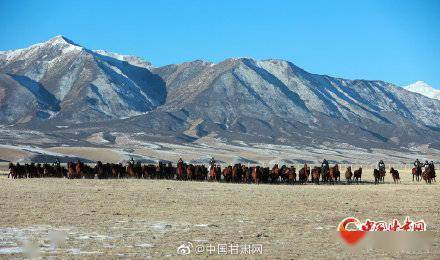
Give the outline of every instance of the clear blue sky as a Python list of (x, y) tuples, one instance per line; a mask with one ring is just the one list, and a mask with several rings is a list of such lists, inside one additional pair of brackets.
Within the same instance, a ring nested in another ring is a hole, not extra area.
[(0, 50), (19, 48), (43, 41), (60, 34), (90, 49), (100, 49), (143, 57), (157, 66), (199, 59), (217, 62), (229, 57), (253, 57), (258, 59), (277, 58), (288, 60), (311, 72), (353, 79), (380, 79), (404, 86), (417, 80), (423, 80), (435, 87), (440, 89), (440, 0), (389, 1), (385, 0), (353, 1), (211, 1), (207, 0), (155, 1), (28, 1), (0, 0)]

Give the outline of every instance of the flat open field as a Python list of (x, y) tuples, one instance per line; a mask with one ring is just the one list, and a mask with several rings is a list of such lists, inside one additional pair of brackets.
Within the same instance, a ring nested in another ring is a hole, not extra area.
[[(413, 183), (408, 172), (402, 174), (402, 184), (322, 185), (255, 185), (123, 179), (125, 180), (8, 179), (4, 176), (0, 178), (0, 257), (22, 257), (29, 253), (42, 256), (121, 257), (126, 256), (135, 258), (177, 256), (177, 247), (186, 242), (202, 246), (223, 244), (262, 245), (262, 254), (246, 256), (291, 258), (346, 258), (355, 256), (359, 258), (374, 257), (440, 259), (440, 184)], [(423, 249), (404, 251), (383, 251), (379, 249), (360, 249), (354, 254), (342, 240), (335, 235), (336, 226), (344, 217), (354, 216), (362, 221), (366, 219), (391, 221), (395, 216), (402, 222), (407, 214), (414, 220), (424, 219), (434, 239)], [(367, 172), (363, 175), (371, 181), (371, 173)], [(193, 249), (189, 257), (197, 256)], [(388, 173), (385, 181), (392, 182)], [(198, 256), (207, 256), (206, 251)]]

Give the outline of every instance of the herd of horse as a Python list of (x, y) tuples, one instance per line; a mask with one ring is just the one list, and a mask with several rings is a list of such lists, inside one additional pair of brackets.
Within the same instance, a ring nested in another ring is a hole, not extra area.
[[(207, 181), (241, 183), (270, 183), (274, 184), (279, 183), (293, 184), (297, 183), (302, 184), (309, 182), (317, 184), (324, 183), (329, 183), (333, 184), (341, 182), (341, 174), (338, 163), (327, 169), (316, 166), (312, 168), (306, 164), (297, 171), (295, 167), (275, 164), (272, 168), (257, 166), (248, 166), (241, 164), (230, 165), (222, 169), (220, 165), (213, 164), (207, 168), (205, 165), (196, 165), (179, 162), (175, 168), (171, 163), (164, 163), (160, 162), (156, 165), (150, 164), (146, 165), (131, 162), (125, 165), (121, 164), (97, 162), (93, 167), (80, 161), (68, 162), (66, 168), (58, 163), (54, 164), (39, 164), (32, 163), (23, 165), (10, 163), (8, 178), (39, 178), (46, 177), (76, 179), (116, 179), (125, 178), (183, 180), (196, 181)], [(426, 184), (435, 181), (435, 170), (428, 168), (424, 170), (417, 168), (412, 168), (413, 180), (418, 181), (425, 180)], [(347, 166), (344, 175), (347, 183), (357, 183), (362, 182), (362, 167), (352, 171), (351, 166)], [(373, 174), (375, 181), (375, 185), (385, 181), (386, 171), (374, 169)], [(399, 183), (400, 179), (399, 172), (393, 168), (390, 168), (390, 173), (393, 178), (394, 183)]]

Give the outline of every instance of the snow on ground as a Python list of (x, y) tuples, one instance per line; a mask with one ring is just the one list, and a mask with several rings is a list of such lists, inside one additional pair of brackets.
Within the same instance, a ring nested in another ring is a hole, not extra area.
[[(180, 158), (187, 162), (207, 164), (212, 156), (221, 164), (237, 163), (271, 165), (276, 164), (291, 164), (318, 163), (325, 158), (331, 162), (345, 164), (349, 163), (362, 164), (375, 164), (381, 159), (394, 163), (411, 163), (417, 158), (424, 160), (437, 160), (440, 156), (440, 151), (432, 148), (427, 145), (413, 145), (411, 149), (391, 150), (358, 148), (348, 144), (334, 144), (328, 143), (314, 146), (269, 144), (259, 143), (247, 143), (239, 141), (227, 142), (212, 136), (205, 136), (192, 143), (172, 143), (152, 141), (148, 141), (148, 137), (143, 133), (128, 133), (114, 132), (108, 133), (98, 132), (88, 137), (89, 146), (83, 144), (77, 145), (73, 142), (67, 144), (63, 142), (58, 145), (47, 136), (37, 131), (8, 131), (0, 128), (0, 134), (4, 134), (5, 144), (0, 145), (0, 160), (7, 160), (12, 157), (5, 157), (9, 151), (22, 151), (15, 155), (13, 159), (27, 155), (29, 159), (36, 155), (39, 160), (44, 160), (44, 155), (49, 160), (53, 160), (55, 156), (69, 158), (83, 158), (92, 161), (125, 162), (131, 159), (138, 160), (144, 163), (155, 163), (159, 161), (170, 161), (175, 163)], [(27, 140), (35, 140), (34, 145), (26, 145)], [(52, 145), (48, 145), (40, 140), (51, 140)], [(14, 142), (10, 143), (11, 138)], [(107, 138), (111, 138), (110, 142)]]
[(110, 143), (109, 140), (108, 140), (104, 138), (104, 134), (103, 132), (100, 132), (93, 134), (87, 138), (87, 142), (88, 141), (92, 143), (101, 144), (106, 144)]
[(74, 155), (65, 154), (54, 152), (41, 148), (33, 146), (22, 145), (18, 146), (10, 145), (4, 145), (0, 144), (0, 149), (2, 148), (11, 149), (15, 149), (29, 152), (37, 154), (41, 154), (53, 156), (57, 156), (64, 157), (68, 156), (75, 157)]

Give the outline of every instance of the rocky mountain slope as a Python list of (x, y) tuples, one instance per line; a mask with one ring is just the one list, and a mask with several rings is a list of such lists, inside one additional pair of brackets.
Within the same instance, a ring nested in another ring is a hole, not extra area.
[[(106, 53), (90, 51), (61, 36), (57, 36), (49, 41), (31, 46), (28, 48), (4, 52), (0, 53), (1, 92), (15, 94), (3, 96), (0, 121), (9, 123), (24, 122), (35, 120), (54, 120), (72, 123), (127, 117), (150, 111), (164, 102), (166, 95), (164, 82), (161, 78), (149, 72), (147, 68), (138, 66), (139, 64), (124, 60), (119, 60)], [(23, 106), (35, 113), (14, 113)], [(6, 91), (12, 86), (22, 86), (16, 91)], [(20, 91), (26, 94), (19, 95)]]
[(25, 49), (0, 53), (0, 122), (12, 124), (16, 127), (54, 131), (56, 125), (67, 125), (64, 133), (82, 131), (85, 136), (98, 132), (146, 133), (148, 138), (193, 141), (208, 135), (228, 140), (290, 144), (348, 143), (361, 147), (407, 147), (419, 143), (435, 145), (440, 135), (440, 101), (423, 96), (382, 81), (350, 80), (309, 73), (289, 62), (281, 60), (256, 60), (249, 58), (228, 59), (216, 64), (203, 61), (195, 61), (155, 68), (148, 62), (138, 58), (101, 51), (90, 51), (59, 35), (45, 43), (35, 45)]

